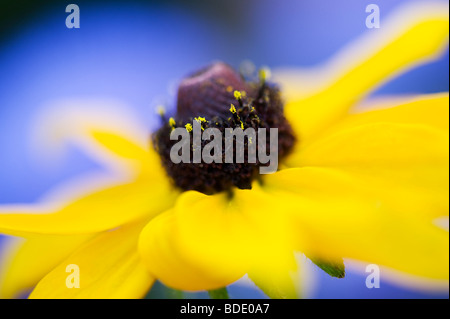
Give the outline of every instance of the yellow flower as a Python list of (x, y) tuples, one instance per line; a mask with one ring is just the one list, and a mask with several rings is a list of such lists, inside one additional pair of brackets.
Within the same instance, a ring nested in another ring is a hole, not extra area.
[[(447, 46), (449, 21), (447, 11), (440, 6), (427, 6), (427, 10), (413, 5), (399, 24), (397, 18), (341, 55), (324, 71), (315, 71), (321, 81), (312, 86), (314, 79), (295, 74), (285, 74), (281, 79), (287, 100), (285, 112), (300, 142), (277, 173), (263, 176), (261, 183), (254, 183), (251, 190), (234, 189), (231, 197), (226, 193), (207, 195), (193, 191), (180, 192), (171, 185), (155, 151), (148, 147), (148, 133), (123, 115), (113, 118), (114, 112), (96, 113), (92, 110), (66, 109), (53, 125), (53, 135), (69, 139), (115, 170), (121, 179), (112, 186), (93, 186), (86, 182), (80, 184), (88, 188), (79, 193), (79, 183), (72, 186), (78, 193), (67, 191), (71, 196), (34, 205), (3, 207), (0, 216), (0, 232), (21, 238), (8, 247), (9, 256), (1, 267), (0, 297), (11, 297), (36, 285), (30, 298), (138, 298), (144, 296), (156, 278), (174, 288), (186, 290), (209, 290), (227, 286), (246, 274), (271, 297), (296, 297), (297, 270), (294, 251), (302, 252), (318, 263), (341, 265), (343, 257), (378, 264), (404, 273), (434, 280), (449, 280), (449, 234), (432, 223), (437, 217), (448, 216), (448, 176), (449, 152), (448, 93), (419, 96), (384, 102), (375, 109), (359, 111), (355, 108), (374, 88), (390, 78), (438, 56)], [(75, 264), (80, 268), (80, 288), (66, 288), (66, 266)]]

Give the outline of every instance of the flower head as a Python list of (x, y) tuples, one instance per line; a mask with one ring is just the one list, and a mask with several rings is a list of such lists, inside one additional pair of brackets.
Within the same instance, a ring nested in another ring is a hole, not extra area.
[[(449, 21), (447, 11), (438, 6), (426, 11), (414, 5), (398, 28), (392, 27), (362, 42), (364, 53), (357, 44), (333, 63), (329, 74), (320, 77), (321, 81), (305, 92), (303, 75), (285, 75), (282, 82), (286, 105), (282, 109), (278, 91), (268, 88), (265, 79), (256, 90), (229, 67), (219, 64), (201, 71), (184, 80), (178, 94), (177, 114), (156, 135), (155, 148), (149, 147), (149, 133), (125, 115), (114, 112), (97, 112), (92, 109), (68, 108), (46, 127), (53, 129), (53, 134), (76, 143), (117, 173), (120, 179), (113, 184), (99, 186), (57, 201), (3, 208), (0, 217), (0, 232), (24, 238), (11, 247), (12, 256), (1, 269), (3, 279), (0, 291), (3, 297), (10, 297), (27, 288), (35, 286), (30, 297), (102, 297), (142, 297), (156, 279), (174, 288), (186, 290), (209, 290), (227, 286), (246, 274), (271, 297), (297, 297), (298, 269), (294, 252), (302, 252), (332, 276), (344, 277), (343, 257), (377, 264), (411, 275), (437, 280), (449, 280), (449, 236), (447, 231), (432, 224), (435, 218), (448, 215), (448, 169), (449, 154), (448, 93), (412, 97), (381, 104), (382, 108), (359, 111), (355, 107), (375, 87), (393, 76), (429, 60), (441, 52), (447, 45)], [(169, 143), (164, 135), (180, 125), (190, 132), (195, 117), (202, 126), (230, 123), (239, 127), (255, 124), (286, 129), (290, 144), (277, 173), (243, 179), (243, 166), (235, 171), (212, 168), (214, 175), (203, 174), (201, 169), (176, 171), (189, 177), (187, 184), (180, 182), (164, 160), (164, 148)], [(80, 289), (66, 289), (67, 265), (78, 265), (83, 277)], [(37, 267), (23, 271), (31, 263)], [(269, 117), (261, 110), (272, 110)]]

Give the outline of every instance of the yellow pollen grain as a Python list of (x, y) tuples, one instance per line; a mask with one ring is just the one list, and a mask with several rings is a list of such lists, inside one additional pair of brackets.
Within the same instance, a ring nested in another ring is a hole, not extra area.
[[(203, 124), (201, 123), (205, 123), (208, 121), (203, 117), (196, 117), (195, 119), (198, 123)], [(201, 130), (204, 131), (204, 127), (202, 126), (201, 125)]]
[(229, 109), (231, 113), (234, 113), (232, 114), (236, 113), (236, 109), (234, 105), (232, 103), (230, 108), (231, 109)]
[(243, 129), (244, 131), (244, 126), (242, 121), (240, 121), (242, 131)]
[(157, 109), (157, 114), (159, 114), (162, 118), (165, 114), (165, 108), (162, 106), (158, 106)]
[(243, 97), (242, 96), (241, 92), (240, 92), (236, 90), (234, 92), (234, 97), (238, 100), (239, 100)]
[(200, 123), (205, 123), (208, 121), (203, 117), (196, 117), (195, 120)]
[(186, 130), (189, 132), (191, 132), (193, 130), (192, 126), (193, 125), (189, 123), (185, 125)]
[(169, 120), (169, 124), (171, 127), (175, 127), (176, 123), (173, 117), (170, 117)]

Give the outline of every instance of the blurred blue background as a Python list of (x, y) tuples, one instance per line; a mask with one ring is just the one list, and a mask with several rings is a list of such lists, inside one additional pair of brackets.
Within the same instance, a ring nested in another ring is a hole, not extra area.
[[(60, 98), (114, 98), (125, 102), (145, 120), (150, 129), (156, 127), (157, 123), (154, 107), (161, 102), (173, 103), (173, 85), (184, 75), (214, 60), (222, 60), (236, 67), (244, 60), (249, 59), (257, 66), (266, 65), (272, 68), (291, 66), (312, 66), (325, 61), (341, 48), (363, 33), (373, 31), (365, 28), (366, 6), (371, 3), (379, 4), (382, 22), (396, 6), (409, 1), (401, 0), (300, 0), (140, 1), (76, 1), (81, 10), (81, 29), (69, 29), (65, 27), (66, 7), (71, 2), (59, 1), (20, 1), (0, 1), (0, 108), (0, 203), (34, 202), (56, 183), (100, 167), (76, 150), (72, 150), (63, 165), (52, 167), (38, 165), (30, 145), (31, 124), (45, 102)], [(381, 289), (366, 289), (364, 273), (349, 272), (345, 280), (333, 279), (316, 269), (317, 287), (309, 297), (317, 298), (448, 298), (448, 293), (429, 293), (401, 288), (383, 281)], [(377, 90), (374, 95), (440, 92), (449, 90), (448, 70), (449, 60), (448, 52), (440, 60), (410, 72)], [(229, 289), (233, 297), (260, 297), (262, 292), (237, 286)]]

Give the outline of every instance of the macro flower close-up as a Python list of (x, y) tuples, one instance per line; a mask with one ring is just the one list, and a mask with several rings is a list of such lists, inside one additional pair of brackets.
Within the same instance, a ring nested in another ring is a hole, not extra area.
[[(309, 68), (254, 65), (247, 61), (240, 66), (219, 56), (175, 75), (173, 101), (156, 103), (152, 125), (125, 102), (106, 97), (90, 99), (60, 94), (35, 113), (31, 146), (52, 163), (64, 153), (90, 159), (99, 171), (88, 174), (73, 174), (66, 180), (55, 183), (40, 199), (21, 202), (1, 198), (0, 209), (0, 298), (144, 298), (158, 287), (187, 294), (207, 291), (212, 298), (228, 296), (227, 288), (240, 283), (259, 291), (264, 298), (306, 298), (313, 267), (333, 280), (346, 282), (348, 270), (369, 266), (380, 272), (381, 280), (402, 287), (448, 294), (449, 266), (449, 88), (428, 93), (371, 95), (380, 87), (442, 58), (448, 50), (449, 21), (448, 2), (406, 2), (384, 17), (380, 28), (367, 30), (319, 65)], [(241, 146), (246, 155), (238, 160), (239, 136), (231, 136), (231, 152), (226, 135), (235, 129), (256, 134), (242, 137)], [(187, 162), (179, 155), (187, 149)], [(370, 285), (363, 276), (361, 286)], [(84, 29), (82, 9), (80, 30)], [(155, 83), (160, 81), (157, 73), (153, 75)], [(246, 53), (238, 59), (252, 58)], [(181, 136), (187, 143), (178, 142)]]

